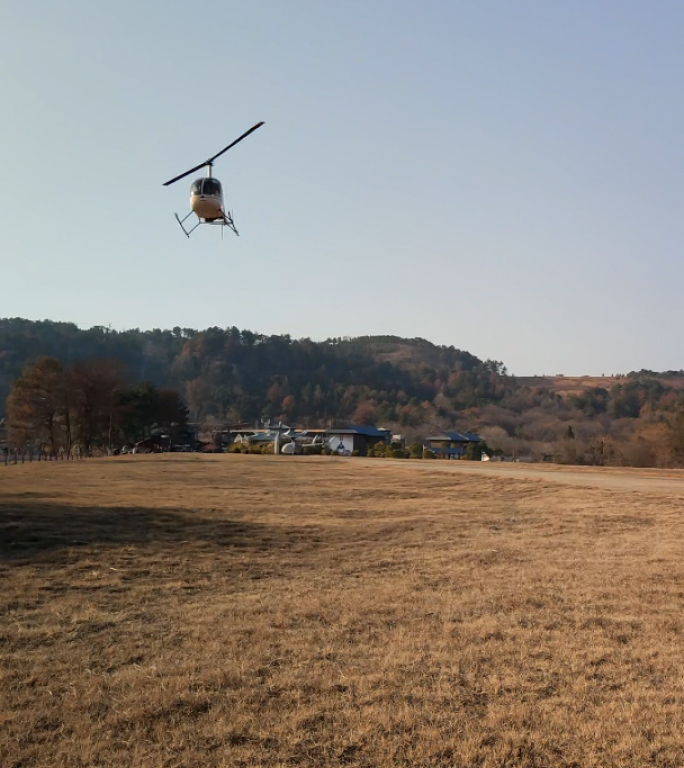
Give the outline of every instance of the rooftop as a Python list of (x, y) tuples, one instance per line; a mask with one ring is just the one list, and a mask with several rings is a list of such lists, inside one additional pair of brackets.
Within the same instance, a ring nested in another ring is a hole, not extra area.
[(451, 442), (458, 443), (481, 442), (481, 439), (476, 433), (466, 432), (461, 433), (457, 432), (444, 432), (429, 436), (425, 438), (425, 442)]
[(326, 434), (356, 434), (371, 437), (385, 438), (390, 434), (390, 430), (380, 429), (370, 426), (347, 425), (349, 426), (342, 428), (331, 428), (326, 430)]

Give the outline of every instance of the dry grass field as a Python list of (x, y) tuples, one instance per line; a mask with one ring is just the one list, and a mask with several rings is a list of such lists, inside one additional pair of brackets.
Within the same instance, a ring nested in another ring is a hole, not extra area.
[(537, 478), (453, 471), (423, 463), (270, 456), (133, 456), (83, 462), (0, 467), (0, 764), (3, 768), (124, 766), (131, 768), (238, 766), (471, 766), (577, 767), (684, 766), (684, 505), (681, 494), (572, 486)]
[[(610, 375), (602, 376), (577, 376), (557, 375), (555, 376), (539, 376), (515, 377), (517, 382), (524, 386), (549, 388), (560, 394), (566, 396), (570, 394), (580, 394), (589, 389), (598, 387), (610, 390), (612, 386), (619, 383), (623, 384), (627, 382), (624, 377)], [(684, 389), (684, 378), (679, 377), (666, 378), (662, 376), (659, 380), (663, 385), (677, 389)]]

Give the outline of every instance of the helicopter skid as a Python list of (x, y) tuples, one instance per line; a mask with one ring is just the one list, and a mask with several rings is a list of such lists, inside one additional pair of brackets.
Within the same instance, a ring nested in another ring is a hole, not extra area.
[(238, 237), (239, 233), (234, 224), (233, 218), (231, 213), (223, 213), (223, 222), (224, 226), (228, 226)]
[(189, 217), (193, 212), (188, 213), (181, 221), (177, 213), (174, 214), (176, 219), (178, 222), (185, 235), (189, 238), (192, 232), (202, 223), (201, 218), (189, 231), (185, 229), (184, 223)]
[(219, 217), (203, 218), (198, 216), (198, 220), (196, 224), (188, 230), (183, 223), (194, 213), (197, 215), (194, 211), (190, 211), (182, 220), (176, 213), (174, 215), (185, 235), (189, 238), (192, 233), (201, 224), (222, 225), (222, 239), (223, 237), (223, 227), (229, 227), (236, 235), (240, 235), (235, 226), (231, 214), (222, 212)]

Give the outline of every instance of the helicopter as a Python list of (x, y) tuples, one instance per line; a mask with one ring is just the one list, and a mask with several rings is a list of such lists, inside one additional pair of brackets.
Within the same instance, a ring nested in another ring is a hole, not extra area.
[[(191, 210), (183, 219), (179, 218), (178, 214), (174, 214), (181, 228), (188, 238), (201, 223), (221, 225), (223, 234), (223, 228), (227, 226), (237, 235), (239, 234), (235, 226), (231, 212), (225, 210), (221, 182), (212, 175), (212, 168), (215, 160), (264, 124), (263, 120), (255, 125), (222, 150), (202, 163), (164, 183), (163, 186), (168, 186), (206, 166), (208, 176), (194, 180), (190, 190), (190, 204)], [(193, 213), (197, 216), (198, 222), (188, 230), (183, 224)]]

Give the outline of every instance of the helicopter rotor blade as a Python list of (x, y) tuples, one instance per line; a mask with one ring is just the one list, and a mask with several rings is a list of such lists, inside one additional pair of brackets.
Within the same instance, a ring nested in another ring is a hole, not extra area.
[(226, 147), (206, 161), (179, 175), (164, 183), (163, 186), (167, 186), (195, 172), (208, 165), (212, 166), (215, 160), (264, 124), (262, 120), (239, 137)]
[(226, 147), (216, 154), (209, 159), (206, 163), (213, 163), (216, 159), (245, 138), (264, 124), (264, 122), (262, 121), (255, 125)]
[(179, 180), (199, 170), (210, 163), (206, 161), (179, 175), (164, 183), (163, 186), (167, 186), (174, 183)]

